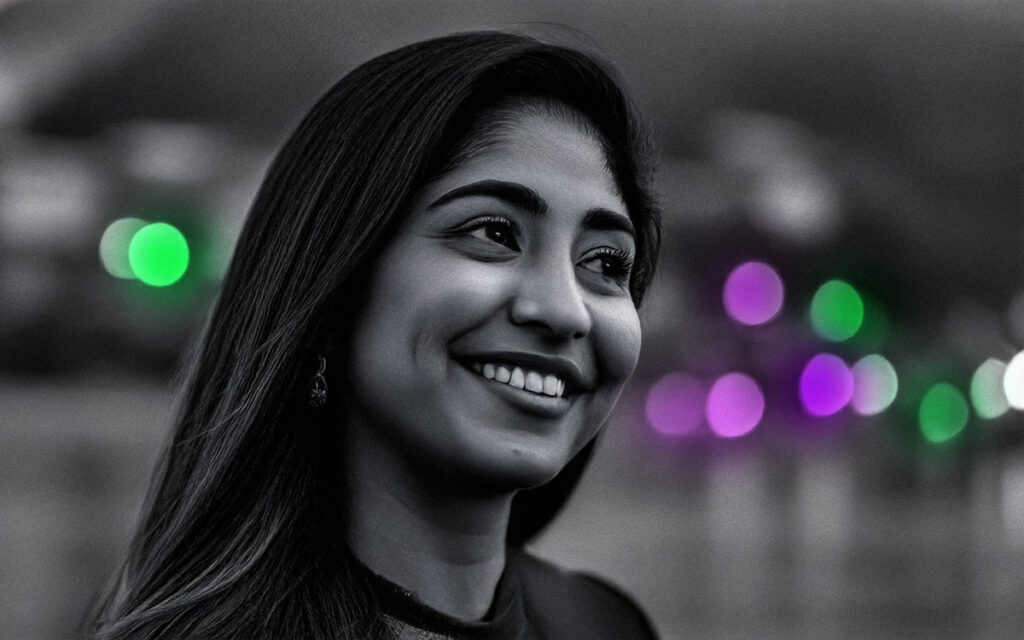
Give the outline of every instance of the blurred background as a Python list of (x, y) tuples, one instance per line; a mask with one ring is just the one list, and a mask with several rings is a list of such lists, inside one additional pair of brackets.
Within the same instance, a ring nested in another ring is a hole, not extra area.
[(1024, 158), (1024, 9), (1019, 1), (755, 2), (14, 2), (0, 0), (0, 639), (69, 639), (125, 548), (172, 413), (174, 373), (212, 303), (243, 217), (274, 152), (319, 94), (357, 63), (402, 44), (457, 30), (487, 27), (520, 29), (603, 51), (617, 64), (656, 135), (666, 235), (660, 274), (644, 308), (645, 353), (580, 490), (559, 520), (533, 547), (542, 555), (610, 578), (640, 600), (665, 638), (1024, 638)]

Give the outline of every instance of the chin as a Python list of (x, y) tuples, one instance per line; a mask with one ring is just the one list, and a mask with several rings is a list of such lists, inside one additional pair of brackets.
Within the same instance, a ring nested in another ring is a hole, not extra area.
[(482, 446), (474, 452), (452, 461), (461, 472), (471, 477), (474, 485), (500, 491), (514, 491), (536, 487), (547, 483), (560, 473), (584, 445), (592, 439), (592, 435), (577, 446), (559, 438), (545, 437), (529, 434), (525, 437), (517, 433), (512, 437), (499, 439), (487, 438), (487, 443), (472, 443)]

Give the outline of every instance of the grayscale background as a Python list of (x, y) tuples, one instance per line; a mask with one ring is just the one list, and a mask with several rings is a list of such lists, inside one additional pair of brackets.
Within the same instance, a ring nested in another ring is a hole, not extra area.
[[(210, 306), (237, 232), (271, 156), (318, 95), (356, 64), (396, 46), (453, 31), (487, 27), (520, 29), (604, 52), (615, 62), (650, 122), (661, 159), (666, 236), (661, 272), (642, 312), (646, 332), (642, 362), (576, 498), (534, 549), (563, 564), (604, 575), (639, 599), (665, 639), (1023, 638), (1024, 626), (1024, 414), (1013, 411), (990, 421), (972, 413), (964, 433), (948, 446), (932, 447), (913, 438), (913, 384), (903, 387), (893, 409), (872, 418), (845, 412), (820, 424), (793, 414), (785, 380), (769, 373), (789, 344), (824, 350), (801, 319), (815, 286), (837, 273), (868, 288), (888, 309), (889, 336), (875, 347), (903, 371), (940, 371), (965, 391), (973, 369), (990, 356), (1006, 361), (1024, 347), (1024, 10), (1018, 0), (619, 2), (53, 2), (0, 0), (0, 640), (70, 639), (126, 545), (171, 416), (174, 373)], [(646, 389), (665, 372), (684, 369), (709, 378), (733, 369), (747, 370), (772, 391), (763, 424), (745, 438), (667, 437), (652, 431), (642, 412)], [(115, 219), (131, 216), (172, 218), (195, 244), (186, 284), (159, 290), (108, 275), (97, 256), (102, 231)], [(744, 331), (724, 316), (719, 291), (730, 266), (755, 258), (772, 262), (787, 285), (786, 308), (769, 331)]]

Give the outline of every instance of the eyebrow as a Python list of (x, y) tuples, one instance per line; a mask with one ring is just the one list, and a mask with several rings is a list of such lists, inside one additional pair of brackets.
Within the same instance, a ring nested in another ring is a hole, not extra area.
[[(544, 215), (549, 211), (549, 207), (536, 191), (518, 183), (496, 180), (483, 180), (455, 188), (447, 192), (426, 207), (428, 211), (460, 198), (479, 196), (495, 198), (534, 215)], [(604, 208), (597, 207), (588, 210), (583, 219), (583, 226), (588, 229), (626, 232), (635, 238), (636, 232), (631, 220), (623, 214)]]

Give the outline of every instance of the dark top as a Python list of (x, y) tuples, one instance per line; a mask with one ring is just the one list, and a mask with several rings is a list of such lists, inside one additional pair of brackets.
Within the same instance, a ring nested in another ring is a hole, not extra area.
[(413, 594), (364, 568), (373, 594), (384, 612), (389, 625), (400, 639), (517, 640), (545, 640), (594, 639), (623, 640), (656, 638), (653, 628), (639, 606), (621, 591), (596, 577), (562, 570), (547, 562), (521, 551), (510, 551), (489, 613), (483, 620), (470, 622), (457, 619), (432, 609), (418, 601)]

